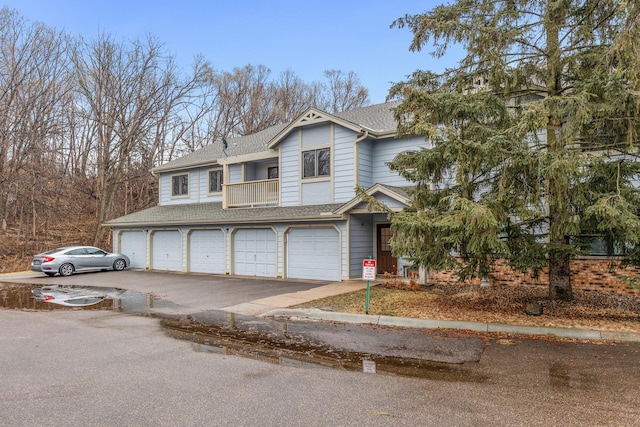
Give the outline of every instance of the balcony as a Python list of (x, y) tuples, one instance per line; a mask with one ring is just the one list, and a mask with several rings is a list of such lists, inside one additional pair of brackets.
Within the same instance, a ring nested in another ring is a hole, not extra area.
[(248, 207), (262, 206), (269, 205), (276, 206), (280, 204), (279, 179), (268, 179), (239, 183), (227, 184), (223, 185), (223, 208)]

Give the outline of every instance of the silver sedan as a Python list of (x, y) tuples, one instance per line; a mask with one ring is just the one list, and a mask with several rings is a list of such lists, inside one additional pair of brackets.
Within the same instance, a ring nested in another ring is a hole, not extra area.
[(71, 276), (74, 272), (93, 271), (105, 271), (111, 269), (120, 271), (130, 266), (130, 259), (125, 255), (121, 254), (111, 253), (95, 247), (87, 246), (69, 246), (55, 249), (34, 256), (31, 265), (31, 270), (35, 271), (42, 272), (49, 276), (53, 276), (57, 273), (63, 276)]

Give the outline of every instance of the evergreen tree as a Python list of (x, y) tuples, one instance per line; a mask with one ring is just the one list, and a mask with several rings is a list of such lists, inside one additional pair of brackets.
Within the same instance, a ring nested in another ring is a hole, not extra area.
[(410, 50), (418, 51), (433, 45), (432, 55), (438, 59), (454, 46), (466, 51), (458, 66), (438, 74), (419, 70), (391, 88), (390, 97), (402, 100), (395, 112), (400, 135), (425, 135), (431, 146), (418, 152), (404, 154), (390, 164), (391, 168), (416, 183), (412, 205), (391, 219), (396, 235), (392, 242), (395, 254), (409, 255), (415, 263), (437, 269), (455, 269), (462, 278), (489, 275), (497, 259), (507, 260), (512, 268), (535, 274), (548, 267), (550, 299), (572, 299), (570, 259), (585, 253), (585, 248), (597, 240), (606, 241), (610, 256), (625, 253), (624, 263), (640, 264), (640, 198), (638, 190), (640, 175), (637, 146), (640, 127), (640, 14), (637, 0), (456, 0), (422, 14), (408, 15), (395, 21), (392, 26), (409, 28), (414, 35)]

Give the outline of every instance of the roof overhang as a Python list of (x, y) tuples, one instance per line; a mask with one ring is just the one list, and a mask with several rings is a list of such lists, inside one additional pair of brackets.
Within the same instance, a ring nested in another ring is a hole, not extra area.
[[(404, 206), (408, 204), (411, 199), (406, 193), (382, 184), (376, 184), (366, 190), (366, 194), (377, 199), (382, 195), (386, 196), (398, 202)], [(371, 213), (368, 208), (368, 203), (359, 197), (355, 197), (334, 211), (335, 214), (343, 215), (347, 213)], [(391, 210), (398, 212), (403, 209), (400, 207), (390, 207)]]
[[(179, 171), (183, 170), (196, 168), (201, 167), (214, 167), (220, 165), (219, 159), (215, 160), (211, 160), (179, 166), (159, 166), (151, 170), (151, 172), (155, 177), (158, 173)], [(166, 164), (170, 165), (171, 163)]]
[(311, 107), (299, 116), (270, 140), (268, 144), (268, 148), (274, 148), (290, 133), (297, 128), (310, 125), (326, 123), (334, 123), (351, 130), (360, 135), (367, 135), (374, 134), (375, 132), (362, 126), (346, 120), (342, 119), (313, 107)]
[(272, 207), (223, 209), (221, 201), (220, 202), (160, 205), (105, 222), (103, 226), (114, 228), (181, 226), (251, 224), (305, 222), (318, 222), (344, 220), (344, 216), (334, 211), (341, 206), (337, 204), (319, 205), (304, 207), (295, 206), (289, 207)]
[(236, 163), (249, 162), (262, 160), (266, 160), (271, 158), (278, 157), (279, 153), (278, 149), (269, 149), (266, 151), (257, 152), (240, 155), (231, 156), (217, 159), (217, 163), (220, 165), (226, 165)]

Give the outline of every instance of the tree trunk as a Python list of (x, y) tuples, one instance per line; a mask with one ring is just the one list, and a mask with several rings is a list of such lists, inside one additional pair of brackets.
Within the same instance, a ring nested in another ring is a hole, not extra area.
[[(555, 170), (547, 176), (547, 188), (546, 201), (549, 211), (549, 241), (551, 245), (549, 253), (549, 299), (554, 300), (572, 300), (570, 263), (570, 258), (561, 248), (566, 245), (564, 229), (562, 225), (563, 221), (570, 213), (566, 198), (568, 191), (566, 180), (562, 176), (563, 172)], [(562, 69), (560, 39), (560, 30), (562, 18), (562, 12), (555, 0), (548, 0), (546, 20), (545, 24), (547, 40), (547, 70), (548, 74), (546, 83), (547, 97), (552, 98), (559, 96), (562, 81), (561, 74)], [(563, 138), (560, 137), (562, 133), (562, 118), (556, 117), (554, 111), (550, 111), (547, 124), (546, 139), (548, 153), (552, 156), (560, 156), (565, 148)]]
[(549, 258), (549, 298), (552, 300), (558, 300), (569, 301), (573, 298), (571, 282), (570, 265), (570, 260), (567, 258)]

